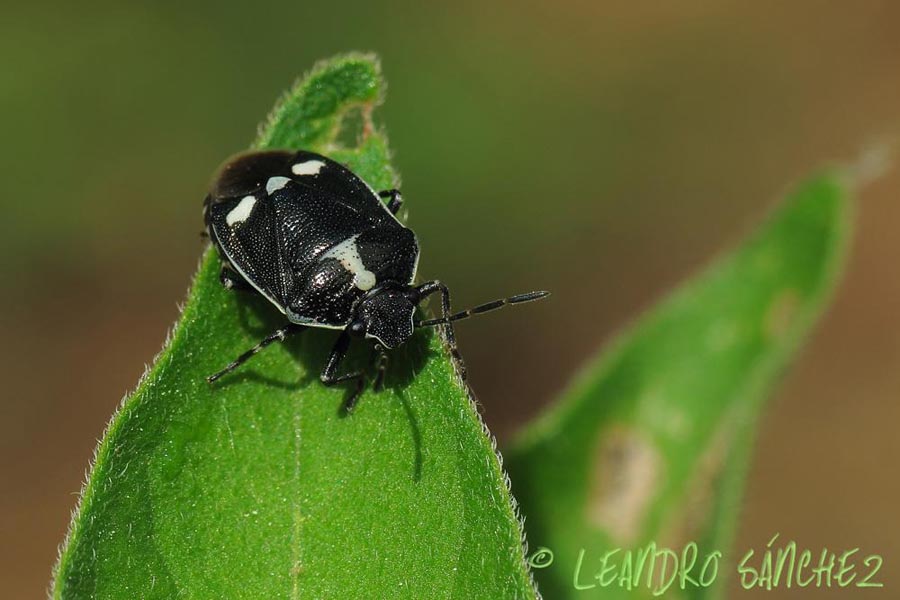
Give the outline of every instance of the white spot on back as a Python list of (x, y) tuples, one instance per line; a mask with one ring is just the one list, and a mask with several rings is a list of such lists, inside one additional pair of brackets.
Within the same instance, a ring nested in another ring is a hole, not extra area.
[(269, 195), (271, 195), (276, 191), (284, 187), (288, 183), (290, 182), (290, 179), (280, 176), (274, 176), (269, 178), (266, 184), (266, 190)]
[(226, 224), (231, 227), (238, 223), (242, 223), (249, 217), (256, 202), (256, 197), (249, 195), (241, 199), (241, 200), (226, 216)]
[(324, 162), (317, 160), (310, 160), (292, 165), (292, 172), (296, 175), (300, 176), (305, 175), (317, 175), (321, 169), (325, 164)]
[(356, 241), (360, 234), (356, 234), (329, 249), (327, 252), (322, 255), (322, 259), (333, 258), (339, 261), (345, 269), (354, 275), (353, 283), (360, 290), (366, 291), (372, 288), (376, 283), (376, 277), (374, 273), (366, 269), (362, 261)]

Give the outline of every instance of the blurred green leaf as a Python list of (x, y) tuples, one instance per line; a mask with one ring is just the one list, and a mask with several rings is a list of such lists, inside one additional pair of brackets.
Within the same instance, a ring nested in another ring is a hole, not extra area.
[[(436, 336), (424, 330), (392, 356), (384, 393), (365, 392), (352, 416), (339, 416), (345, 390), (324, 388), (318, 377), (335, 332), (311, 331), (267, 350), (212, 388), (204, 379), (281, 324), (276, 310), (254, 294), (227, 293), (218, 282), (219, 260), (207, 250), (182, 315), (167, 344), (134, 393), (125, 400), (103, 438), (57, 568), (54, 590), (56, 598), (531, 598), (535, 596), (523, 555), (521, 531), (492, 441)], [(367, 115), (380, 99), (382, 85), (377, 63), (372, 57), (346, 56), (320, 65), (284, 98), (260, 133), (256, 148), (301, 147), (331, 154), (349, 165), (378, 190), (395, 184), (384, 137), (372, 127)], [(358, 139), (341, 148), (354, 110), (363, 125)], [(369, 357), (362, 347), (350, 362), (361, 366)]]
[[(673, 583), (670, 595), (703, 598), (716, 596), (735, 561), (729, 550), (755, 421), (777, 377), (821, 311), (840, 273), (848, 234), (848, 193), (843, 173), (829, 171), (802, 184), (756, 234), (656, 308), (587, 368), (561, 402), (524, 433), (507, 455), (509, 471), (527, 523), (529, 540), (554, 552), (553, 563), (534, 574), (547, 598), (648, 598), (666, 582), (658, 579), (648, 587), (645, 567), (642, 582), (631, 594), (618, 583), (603, 588), (593, 576), (601, 572), (604, 553), (615, 548), (646, 548), (651, 541), (680, 553), (689, 542), (698, 543), (700, 556), (690, 576), (697, 577), (707, 552), (724, 552), (714, 586), (706, 589)], [(607, 559), (616, 580), (627, 557), (623, 549)], [(596, 587), (580, 591), (575, 588), (576, 575), (579, 585)]]

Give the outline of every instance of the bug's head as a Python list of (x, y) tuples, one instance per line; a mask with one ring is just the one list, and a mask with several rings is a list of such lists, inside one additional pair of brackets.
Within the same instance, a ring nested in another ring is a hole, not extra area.
[(394, 349), (406, 342), (412, 335), (414, 327), (413, 320), (416, 304), (408, 292), (401, 289), (379, 289), (362, 300), (357, 311), (356, 318), (350, 323), (350, 332), (356, 336), (376, 339), (380, 343), (387, 349)]

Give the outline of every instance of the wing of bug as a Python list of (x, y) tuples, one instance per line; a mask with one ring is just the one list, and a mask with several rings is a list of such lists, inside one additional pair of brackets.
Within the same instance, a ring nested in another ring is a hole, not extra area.
[(223, 258), (262, 294), (283, 311), (288, 284), (285, 280), (286, 271), (282, 268), (274, 205), (263, 190), (240, 196), (208, 199), (206, 209), (206, 217), (210, 235), (223, 254)]
[(330, 197), (373, 222), (382, 222), (386, 219), (394, 220), (393, 216), (371, 188), (357, 175), (336, 161), (321, 155), (300, 150), (286, 166), (284, 175), (300, 185)]

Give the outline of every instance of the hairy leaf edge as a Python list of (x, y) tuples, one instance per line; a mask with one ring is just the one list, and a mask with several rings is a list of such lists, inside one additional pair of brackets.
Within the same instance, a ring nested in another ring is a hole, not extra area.
[[(183, 338), (184, 325), (197, 311), (194, 293), (200, 273), (215, 256), (212, 247), (207, 247), (203, 252), (189, 284), (185, 302), (178, 304), (178, 316), (168, 329), (161, 349), (145, 367), (133, 390), (124, 394), (105, 427), (86, 470), (83, 483), (64, 538), (58, 547), (56, 562), (52, 570), (47, 595), (51, 599), (60, 597), (59, 575), (63, 572), (71, 554), (68, 550), (80, 534), (82, 513), (90, 507), (97, 483), (91, 476), (97, 466), (112, 451), (109, 440), (130, 410), (130, 401), (143, 393), (160, 371), (177, 343)], [(528, 550), (524, 517), (512, 492), (510, 479), (503, 465), (504, 461), (495, 436), (491, 433), (482, 417), (480, 405), (472, 388), (461, 376), (461, 367), (453, 358), (442, 329), (441, 342), (445, 359), (452, 367), (456, 384), (467, 396), (470, 411), (480, 426), (483, 438), (495, 457), (493, 468), (505, 487), (508, 515), (517, 524), (522, 554), (520, 564), (525, 581), (529, 584), (536, 600), (542, 598), (527, 560)], [(339, 63), (357, 60), (371, 63), (381, 84), (376, 96), (371, 100), (372, 109), (376, 108), (384, 102), (387, 84), (382, 75), (380, 61), (374, 53), (352, 52), (317, 61), (312, 68), (298, 78), (279, 98), (263, 122), (258, 125), (256, 138), (250, 146), (254, 149), (264, 147), (272, 129), (282, 116), (291, 97), (307, 87), (311, 79)], [(378, 132), (386, 141), (389, 162), (393, 156), (383, 125)], [(393, 166), (388, 164), (395, 181), (400, 180)]]

